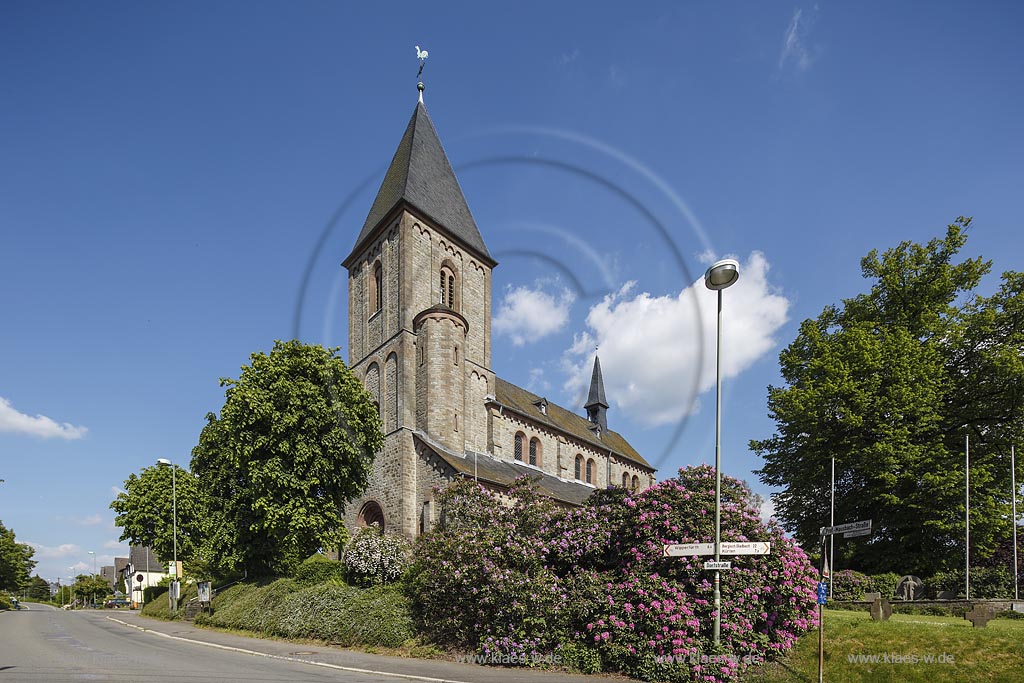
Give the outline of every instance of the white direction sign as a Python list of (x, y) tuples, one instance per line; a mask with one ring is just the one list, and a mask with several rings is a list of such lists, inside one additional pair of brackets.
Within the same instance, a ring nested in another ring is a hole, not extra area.
[(714, 543), (686, 543), (682, 544), (664, 544), (663, 551), (665, 557), (676, 556), (709, 555), (714, 555)]
[(841, 533), (845, 533), (857, 531), (870, 531), (872, 524), (872, 520), (868, 519), (855, 522), (828, 527), (823, 527), (821, 531), (821, 535), (831, 535)]
[(771, 546), (771, 542), (722, 542), (721, 545), (720, 555), (761, 555), (770, 554)]
[(851, 538), (870, 535), (871, 533), (871, 528), (859, 530), (846, 532), (843, 534), (843, 538)]
[(703, 566), (705, 570), (726, 570), (731, 569), (731, 561), (717, 561), (709, 560), (704, 562)]

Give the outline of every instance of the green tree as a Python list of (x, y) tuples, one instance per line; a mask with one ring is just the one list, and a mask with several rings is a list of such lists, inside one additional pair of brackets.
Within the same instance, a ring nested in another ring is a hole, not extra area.
[(992, 265), (980, 258), (956, 260), (966, 241), (970, 219), (961, 218), (947, 228), (946, 236), (923, 245), (905, 242), (879, 256), (874, 250), (861, 260), (862, 274), (872, 282), (871, 291), (826, 308), (817, 318), (803, 321), (797, 338), (779, 355), (784, 387), (769, 387), (768, 406), (778, 431), (770, 438), (750, 443), (765, 463), (759, 474), (763, 483), (786, 488), (775, 497), (777, 516), (806, 547), (813, 547), (829, 518), (830, 458), (836, 458), (836, 522), (873, 519), (872, 537), (835, 543), (842, 566), (871, 573), (888, 570), (926, 575), (964, 560), (964, 437), (971, 435), (972, 559), (987, 557), (1010, 531), (1008, 446), (1019, 438), (1023, 424), (1021, 387), (1024, 380), (1024, 278), (1016, 272), (1003, 273), (1001, 288), (988, 298), (975, 292)]
[(25, 588), (28, 599), (38, 601), (49, 601), (51, 597), (49, 582), (37, 575), (30, 578)]
[(139, 475), (132, 473), (124, 483), (124, 489), (110, 505), (116, 514), (114, 524), (122, 528), (121, 541), (128, 541), (133, 545), (151, 547), (160, 559), (168, 563), (174, 556), (174, 488), (176, 488), (177, 540), (177, 557), (187, 566), (199, 559), (199, 550), (204, 538), (204, 521), (207, 507), (203, 490), (190, 472), (180, 467), (172, 474), (171, 468), (155, 465), (143, 469)]
[(31, 546), (17, 542), (14, 529), (7, 529), (0, 521), (0, 589), (18, 592), (28, 584), (30, 575), (36, 563), (32, 558), (34, 554), (34, 550)]
[(253, 575), (290, 574), (301, 561), (320, 548), (336, 544), (343, 523), (341, 515), (344, 505), (364, 491), (375, 453), (383, 447), (380, 418), (374, 400), (337, 355), (337, 350), (290, 341), (277, 343), (269, 354), (254, 353), (238, 379), (221, 379), (221, 385), (227, 387), (225, 403), (219, 416), (211, 413), (193, 452), (192, 467), (206, 496), (207, 554), (221, 572), (246, 570)]
[(72, 592), (82, 603), (97, 603), (111, 592), (109, 584), (101, 576), (92, 574), (81, 574), (76, 577), (76, 582), (72, 588)]

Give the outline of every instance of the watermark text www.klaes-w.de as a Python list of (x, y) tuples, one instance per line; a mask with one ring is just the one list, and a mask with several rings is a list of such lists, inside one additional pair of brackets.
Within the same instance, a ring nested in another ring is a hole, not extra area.
[(464, 654), (455, 656), (455, 661), (459, 663), (469, 663), (483, 665), (511, 665), (526, 666), (549, 665), (561, 665), (563, 656), (554, 653), (544, 654), (490, 653), (488, 654)]
[(882, 653), (868, 654), (847, 654), (847, 661), (851, 664), (908, 664), (912, 665), (927, 664), (955, 664), (955, 655), (947, 653), (937, 654), (931, 653)]
[(655, 657), (655, 662), (659, 664), (696, 665), (729, 665), (735, 668), (741, 664), (750, 665), (764, 664), (765, 658), (759, 655), (711, 654), (691, 654), (687, 655), (667, 655)]

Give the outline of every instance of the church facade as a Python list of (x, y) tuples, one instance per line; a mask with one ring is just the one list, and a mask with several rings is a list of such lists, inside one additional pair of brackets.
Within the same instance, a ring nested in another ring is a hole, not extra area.
[(491, 318), (492, 272), (497, 264), (488, 251), (421, 98), (411, 118), (352, 251), (342, 264), (348, 270), (349, 364), (377, 402), (386, 436), (384, 450), (377, 455), (365, 495), (346, 506), (346, 524), (351, 528), (372, 524), (410, 538), (430, 529), (439, 516), (434, 491), (459, 477), (472, 477), (499, 493), (521, 476), (532, 476), (543, 493), (566, 505), (579, 505), (595, 489), (615, 485), (639, 490), (654, 484), (654, 469), (617, 433), (608, 429), (606, 400), (600, 363), (596, 358), (584, 417), (497, 377), (491, 366)]

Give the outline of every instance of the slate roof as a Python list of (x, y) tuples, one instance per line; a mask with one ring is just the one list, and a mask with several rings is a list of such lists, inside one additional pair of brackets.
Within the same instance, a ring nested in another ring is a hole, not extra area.
[(491, 257), (470, 211), (460, 186), (423, 103), (419, 101), (400, 142), (350, 256), (345, 261), (346, 266), (396, 206), (405, 202), (489, 262), (492, 267), (496, 263)]
[(545, 415), (535, 404), (541, 401), (541, 397), (497, 377), (495, 398), (498, 403), (536, 422), (550, 426), (592, 445), (597, 449), (603, 451), (612, 450), (616, 455), (633, 462), (652, 472), (654, 468), (619, 434), (611, 430), (603, 431), (599, 439), (591, 427), (595, 427), (588, 419), (548, 401)]
[(608, 408), (609, 406), (606, 400), (602, 373), (599, 358), (595, 356), (595, 358), (587, 403), (585, 405), (585, 409), (595, 405), (599, 405)]
[(467, 477), (476, 477), (482, 481), (507, 487), (520, 477), (529, 476), (536, 482), (538, 490), (550, 498), (575, 505), (581, 505), (596, 489), (592, 486), (581, 483), (564, 480), (524, 464), (497, 459), (491, 455), (482, 453), (457, 454), (445, 448), (418, 430), (413, 437), (428, 448), (447, 463), (458, 473)]
[[(146, 571), (149, 566), (149, 572), (165, 572), (166, 568), (163, 563), (153, 551), (150, 547), (130, 546), (129, 561), (133, 566), (136, 571)], [(148, 556), (148, 565), (147, 564), (147, 554)]]

